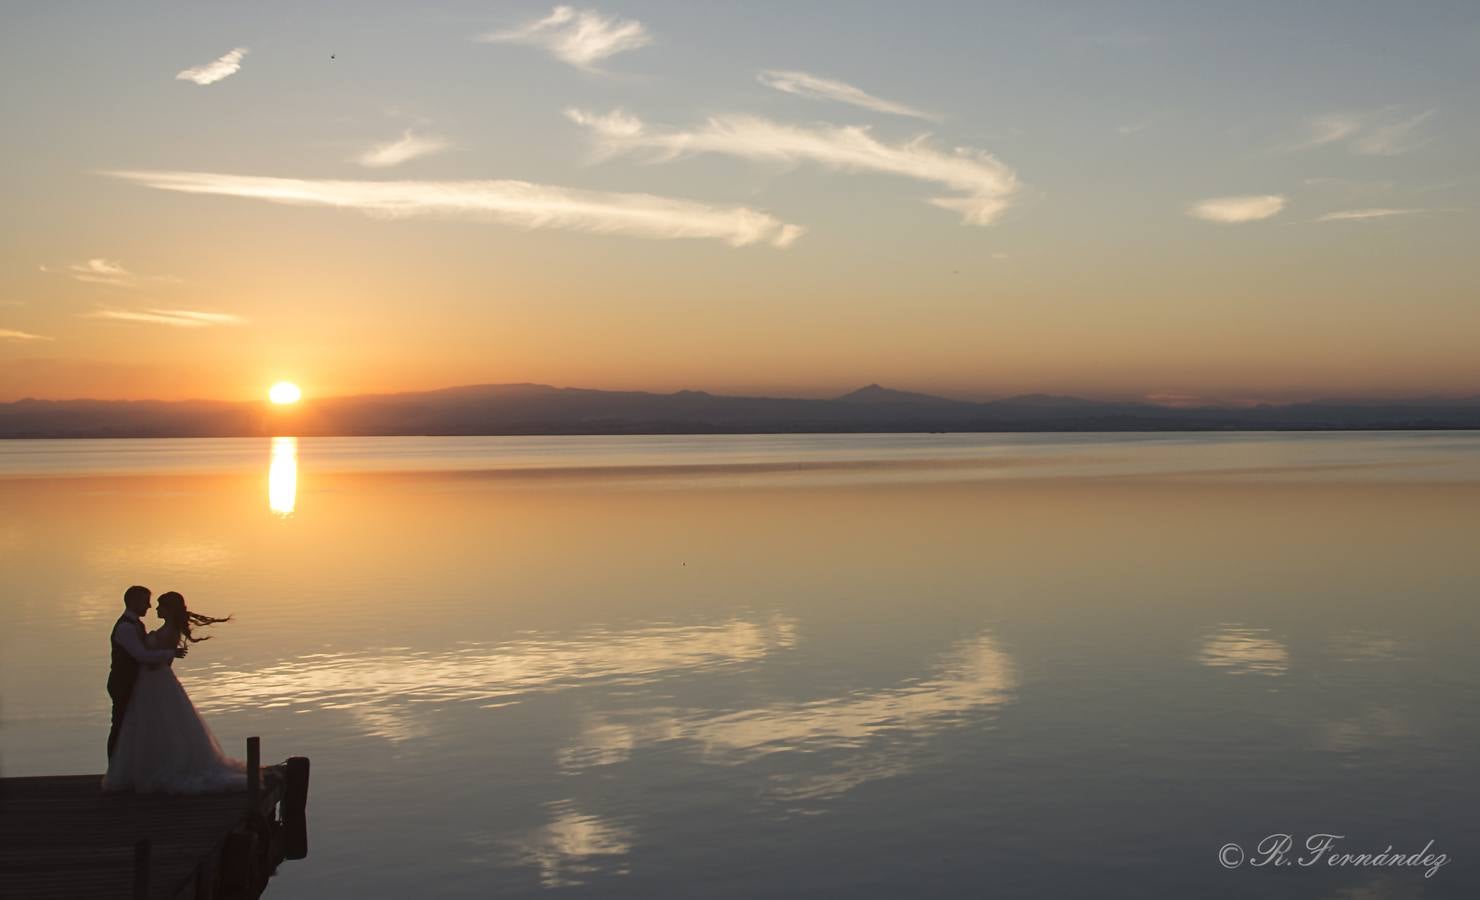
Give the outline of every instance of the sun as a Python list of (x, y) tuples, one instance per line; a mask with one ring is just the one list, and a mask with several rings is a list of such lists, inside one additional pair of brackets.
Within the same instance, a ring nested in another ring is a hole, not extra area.
[(278, 405), (287, 405), (297, 403), (301, 398), (302, 394), (300, 388), (295, 384), (285, 381), (281, 381), (271, 386), (268, 395), (271, 402)]

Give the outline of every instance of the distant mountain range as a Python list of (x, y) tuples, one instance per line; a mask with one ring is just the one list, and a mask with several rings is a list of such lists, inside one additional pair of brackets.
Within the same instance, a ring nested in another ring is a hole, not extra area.
[(1472, 429), (1480, 428), (1480, 399), (1330, 400), (1247, 407), (1176, 407), (1036, 394), (972, 403), (871, 385), (830, 400), (727, 396), (687, 390), (668, 394), (563, 388), (532, 384), (469, 386), (422, 392), (325, 398), (282, 409), (255, 402), (42, 400), (28, 399), (0, 404), (0, 438), (117, 437), (191, 437), (291, 435), (465, 435), (1016, 431)]

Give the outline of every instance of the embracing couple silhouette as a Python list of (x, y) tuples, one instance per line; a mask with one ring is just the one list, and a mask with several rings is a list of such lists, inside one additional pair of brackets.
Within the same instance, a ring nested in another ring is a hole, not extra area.
[(147, 587), (131, 586), (124, 593), (125, 611), (116, 622), (111, 635), (111, 666), (106, 688), (112, 700), (112, 722), (107, 742), (109, 765), (103, 780), (103, 790), (189, 794), (246, 789), (245, 764), (225, 756), (213, 734), (199, 715), (171, 667), (175, 660), (187, 656), (189, 645), (208, 638), (194, 636), (194, 629), (225, 621), (189, 611), (181, 594), (171, 591), (158, 596), (157, 614), (164, 624), (150, 633), (143, 622), (153, 596)]

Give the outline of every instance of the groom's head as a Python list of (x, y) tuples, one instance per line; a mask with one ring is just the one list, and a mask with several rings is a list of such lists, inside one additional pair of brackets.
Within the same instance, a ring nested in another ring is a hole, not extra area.
[(124, 594), (124, 603), (127, 610), (132, 611), (135, 615), (142, 616), (148, 611), (152, 594), (148, 588), (140, 585), (135, 585), (128, 588)]

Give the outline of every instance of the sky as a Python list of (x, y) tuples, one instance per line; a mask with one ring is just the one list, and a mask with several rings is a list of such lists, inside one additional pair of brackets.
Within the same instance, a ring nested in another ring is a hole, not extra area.
[(589, 5), (485, 3), (22, 4), (8, 5), (0, 38), (0, 189), (0, 398), (253, 399), (284, 378), (314, 397), (514, 381), (613, 389), (829, 396), (872, 382), (975, 400), (1034, 391), (1179, 403), (1279, 401), (1316, 397), (1480, 395), (1480, 4), (1461, 2), (744, 3), (610, 2)]

